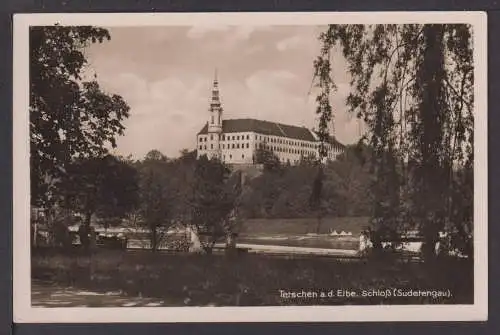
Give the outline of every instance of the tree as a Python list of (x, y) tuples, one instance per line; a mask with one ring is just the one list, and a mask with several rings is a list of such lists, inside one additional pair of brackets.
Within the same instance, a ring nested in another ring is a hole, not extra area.
[(230, 228), (229, 221), (237, 206), (237, 198), (241, 191), (241, 175), (236, 173), (236, 177), (231, 178), (231, 172), (227, 166), (215, 158), (209, 160), (206, 156), (202, 156), (197, 160), (195, 168), (194, 179), (191, 189), (191, 223), (195, 226), (197, 231), (204, 234), (208, 237), (207, 241), (202, 245), (207, 253), (211, 253), (217, 239), (221, 236), (226, 236)]
[[(84, 215), (84, 228), (89, 231), (92, 217), (95, 214), (101, 218), (106, 219), (122, 218), (137, 205), (138, 197), (137, 173), (134, 167), (128, 163), (117, 158), (111, 155), (107, 155), (102, 157), (76, 159), (70, 164), (66, 165), (66, 174), (59, 185), (60, 191), (63, 195), (61, 202), (62, 207), (69, 209)], [(83, 244), (88, 241), (82, 241)]]
[(373, 198), (371, 186), (373, 175), (370, 171), (370, 166), (366, 162), (370, 159), (371, 151), (366, 145), (359, 143), (358, 144), (346, 146), (344, 152), (338, 156), (336, 160), (330, 163), (327, 167), (327, 173), (333, 173), (337, 176), (335, 189), (339, 199), (342, 203), (342, 209), (340, 212), (345, 216), (371, 216), (373, 209)]
[(323, 191), (324, 173), (322, 163), (319, 163), (317, 170), (316, 175), (313, 181), (311, 194), (309, 200), (309, 205), (312, 211), (316, 212), (317, 221), (316, 230), (317, 235), (320, 230), (322, 219), (324, 215)]
[(30, 139), (31, 201), (33, 205), (48, 208), (56, 202), (57, 183), (67, 172), (68, 165), (76, 158), (81, 159), (104, 156), (107, 152), (107, 146), (116, 147), (116, 136), (123, 134), (124, 128), (122, 121), (129, 116), (129, 107), (120, 96), (103, 92), (96, 80), (87, 81), (83, 78), (87, 63), (83, 50), (90, 44), (110, 39), (109, 32), (105, 29), (87, 26), (57, 26), (39, 26), (30, 28)]
[(265, 170), (270, 171), (279, 171), (281, 167), (281, 163), (277, 155), (272, 152), (265, 144), (264, 146), (257, 148), (255, 152), (255, 163), (257, 164), (261, 164), (263, 165)]
[(144, 225), (149, 231), (151, 250), (156, 251), (165, 237), (169, 227), (174, 223), (173, 211), (175, 207), (176, 191), (172, 184), (173, 173), (172, 165), (164, 155), (159, 150), (152, 150), (146, 154), (144, 161), (140, 162), (138, 169), (140, 176), (140, 202), (139, 211)]
[[(473, 91), (472, 38), (471, 26), (463, 24), (427, 25), (408, 24), (404, 25), (332, 25), (319, 37), (324, 47), (314, 65), (321, 93), (318, 98), (321, 117), (330, 122), (332, 118), (328, 95), (335, 86), (331, 74), (330, 54), (333, 49), (340, 50), (348, 63), (352, 90), (347, 99), (350, 112), (363, 120), (369, 129), (365, 139), (373, 150), (371, 161), (376, 177), (372, 187), (374, 198), (374, 220), (395, 230), (401, 227), (403, 218), (415, 217), (417, 226), (424, 235), (426, 243), (425, 254), (430, 254), (439, 230), (452, 220), (452, 185), (456, 179), (454, 175), (473, 160)], [(461, 225), (470, 217), (454, 224)]]

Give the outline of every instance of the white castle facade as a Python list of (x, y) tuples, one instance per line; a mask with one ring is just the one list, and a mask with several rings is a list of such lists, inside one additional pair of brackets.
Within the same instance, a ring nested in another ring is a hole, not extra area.
[[(197, 158), (205, 155), (209, 158), (216, 157), (228, 164), (256, 164), (256, 152), (259, 148), (266, 149), (274, 153), (282, 163), (297, 164), (303, 157), (318, 157), (320, 142), (317, 134), (308, 128), (254, 119), (223, 119), (223, 110), (219, 93), (217, 76), (213, 84), (212, 95), (209, 110), (209, 120), (197, 135)], [(344, 146), (332, 137), (327, 145), (327, 160), (333, 160), (344, 151)]]

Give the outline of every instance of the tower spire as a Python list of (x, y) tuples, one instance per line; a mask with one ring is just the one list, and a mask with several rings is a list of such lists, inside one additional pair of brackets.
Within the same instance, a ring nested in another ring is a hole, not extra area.
[(211, 100), (210, 108), (211, 112), (214, 108), (221, 108), (221, 103), (220, 101), (218, 76), (217, 71), (217, 67), (215, 70), (213, 84)]
[(217, 68), (215, 68), (214, 75), (213, 85), (211, 95), (211, 99), (209, 109), (210, 115), (209, 128), (209, 132), (222, 132), (222, 116), (223, 110), (222, 105), (220, 99), (219, 90), (218, 73)]

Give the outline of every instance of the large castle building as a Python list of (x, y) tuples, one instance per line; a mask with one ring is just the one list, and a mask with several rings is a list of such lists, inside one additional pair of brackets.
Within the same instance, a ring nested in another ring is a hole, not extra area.
[[(209, 120), (197, 135), (197, 158), (205, 155), (209, 158), (216, 157), (228, 164), (256, 164), (256, 150), (261, 149), (266, 149), (274, 153), (282, 163), (296, 164), (306, 157), (318, 158), (320, 143), (319, 138), (316, 132), (305, 127), (296, 126), (261, 120), (247, 118), (241, 119), (224, 119), (222, 106), (220, 98), (217, 76), (216, 75), (213, 84), (211, 100), (209, 108)], [(327, 160), (335, 160), (337, 156), (343, 152), (344, 146), (332, 136), (326, 145), (327, 151)]]

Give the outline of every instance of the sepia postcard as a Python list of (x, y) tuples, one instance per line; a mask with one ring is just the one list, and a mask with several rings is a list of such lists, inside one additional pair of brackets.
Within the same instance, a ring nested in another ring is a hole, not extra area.
[(486, 13), (477, 12), (317, 12), (311, 13), (211, 13), (19, 14), (14, 16), (14, 100), (13, 121), (14, 182), (13, 263), (14, 323), (131, 322), (259, 322), (480, 321), (488, 319), (487, 190), (487, 86)]

